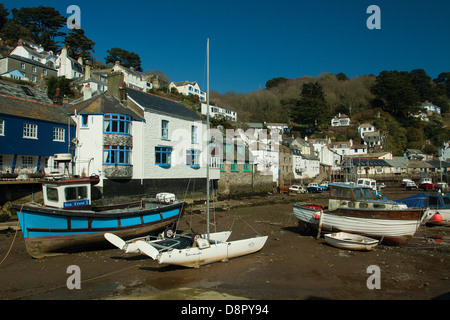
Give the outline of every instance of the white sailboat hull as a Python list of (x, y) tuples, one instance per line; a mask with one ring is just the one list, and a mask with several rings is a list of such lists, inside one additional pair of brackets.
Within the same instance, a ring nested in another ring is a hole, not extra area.
[(155, 257), (153, 253), (153, 249), (148, 247), (152, 245), (141, 241), (137, 243), (140, 250), (145, 253), (150, 253), (149, 256), (156, 259), (160, 264), (169, 264), (197, 268), (203, 265), (226, 260), (250, 254), (261, 250), (267, 240), (267, 236), (262, 237), (258, 237), (233, 241), (219, 241), (212, 243), (207, 247), (193, 247), (179, 250), (177, 249), (162, 252)]
[[(106, 233), (105, 238), (111, 243), (126, 253), (135, 253), (137, 254), (141, 252), (138, 247), (137, 242), (142, 241), (146, 238), (144, 237), (140, 238), (132, 239), (128, 241), (124, 241), (115, 235), (110, 233)], [(210, 239), (217, 241), (227, 241), (233, 231), (226, 231), (222, 232), (210, 233)], [(205, 239), (208, 235), (204, 234), (200, 236)], [(156, 242), (159, 240), (149, 241), (150, 242)]]

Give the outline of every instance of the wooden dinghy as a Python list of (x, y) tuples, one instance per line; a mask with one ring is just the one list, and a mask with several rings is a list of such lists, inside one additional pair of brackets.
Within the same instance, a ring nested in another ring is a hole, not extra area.
[(369, 251), (373, 249), (373, 248), (378, 245), (379, 241), (378, 240), (363, 236), (344, 232), (339, 232), (337, 233), (325, 234), (324, 237), (327, 243), (335, 247), (352, 250), (365, 251)]

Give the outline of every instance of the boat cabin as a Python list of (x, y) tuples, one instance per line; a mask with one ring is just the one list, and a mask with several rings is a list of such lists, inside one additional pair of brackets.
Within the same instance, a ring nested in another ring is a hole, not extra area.
[(356, 184), (358, 186), (364, 186), (369, 187), (374, 191), (377, 196), (381, 195), (381, 193), (377, 185), (377, 184), (376, 180), (367, 178), (358, 178)]
[(47, 180), (42, 181), (44, 206), (61, 209), (89, 210), (92, 208), (91, 193), (91, 186), (96, 182), (91, 178), (75, 178), (73, 179)]
[(393, 201), (385, 200), (380, 200), (370, 186), (353, 185), (340, 183), (330, 184), (330, 189), (329, 210), (340, 208), (349, 208), (369, 210), (371, 209), (376, 210), (398, 209), (398, 208), (406, 206)]

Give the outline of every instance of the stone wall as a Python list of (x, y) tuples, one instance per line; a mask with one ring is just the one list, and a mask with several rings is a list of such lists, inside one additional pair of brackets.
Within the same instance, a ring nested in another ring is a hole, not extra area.
[(221, 173), (217, 191), (219, 198), (233, 197), (244, 196), (248, 194), (259, 194), (271, 192), (273, 191), (276, 185), (273, 181), (272, 175), (261, 175), (254, 167), (254, 165), (250, 165), (250, 171), (244, 171), (244, 164), (238, 164), (238, 171), (231, 171), (231, 163), (224, 163), (224, 169)]

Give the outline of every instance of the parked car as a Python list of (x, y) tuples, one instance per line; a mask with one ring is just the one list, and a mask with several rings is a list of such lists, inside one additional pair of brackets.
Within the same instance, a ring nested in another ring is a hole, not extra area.
[(414, 190), (418, 189), (418, 187), (414, 181), (410, 180), (411, 181), (407, 181), (405, 185), (405, 188), (408, 190)]
[(409, 182), (414, 182), (410, 179), (404, 179), (401, 181), (401, 185), (402, 187), (406, 187), (406, 184)]
[(306, 187), (298, 185), (293, 185), (289, 188), (289, 192), (296, 193), (306, 193), (308, 192), (306, 188)]
[(315, 183), (309, 183), (307, 187), (307, 191), (310, 192), (322, 192), (323, 190), (323, 189), (319, 184)]
[(448, 184), (445, 182), (440, 182), (436, 183), (436, 188), (442, 192), (446, 192), (449, 188)]

